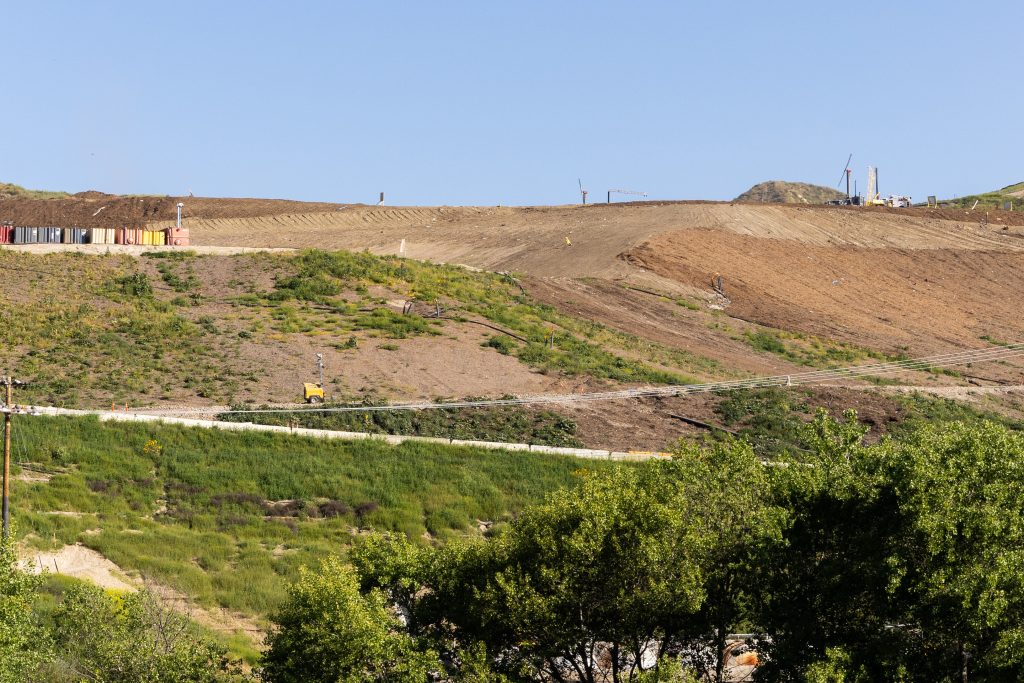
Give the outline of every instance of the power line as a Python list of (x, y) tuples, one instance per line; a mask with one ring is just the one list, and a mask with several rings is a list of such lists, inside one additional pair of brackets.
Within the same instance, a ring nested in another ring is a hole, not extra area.
[(203, 409), (184, 410), (179, 412), (199, 414), (236, 414), (370, 412), (552, 404), (576, 403), (654, 397), (669, 397), (721, 391), (813, 384), (836, 380), (889, 375), (903, 372), (1002, 360), (1024, 355), (1024, 342), (990, 349), (970, 350), (932, 356), (832, 369), (746, 379), (661, 387), (652, 387), (580, 394), (540, 395), (514, 398), (466, 401), (405, 403), (374, 406), (350, 406), (315, 408), (274, 408), (229, 410)]

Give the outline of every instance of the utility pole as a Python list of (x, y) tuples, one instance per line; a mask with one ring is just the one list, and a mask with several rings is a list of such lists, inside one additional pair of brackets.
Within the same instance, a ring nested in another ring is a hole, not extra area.
[(10, 526), (9, 493), (10, 473), (11, 439), (13, 405), (12, 394), (14, 385), (23, 385), (24, 383), (5, 375), (0, 382), (6, 389), (6, 397), (4, 411), (4, 443), (3, 466), (2, 495), (2, 536), (5, 541), (9, 538)]

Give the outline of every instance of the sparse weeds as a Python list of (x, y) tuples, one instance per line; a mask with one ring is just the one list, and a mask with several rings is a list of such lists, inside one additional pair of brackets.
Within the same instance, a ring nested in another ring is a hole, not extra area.
[(780, 356), (796, 364), (814, 367), (832, 367), (854, 363), (870, 359), (879, 360), (898, 360), (903, 356), (889, 357), (872, 350), (844, 343), (795, 332), (791, 332), (769, 328), (746, 331), (740, 338), (755, 350)]

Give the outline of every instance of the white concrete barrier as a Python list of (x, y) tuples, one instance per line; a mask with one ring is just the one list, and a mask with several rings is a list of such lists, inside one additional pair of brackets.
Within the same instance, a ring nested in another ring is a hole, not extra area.
[(460, 447), (535, 453), (546, 455), (560, 455), (586, 459), (602, 459), (616, 461), (637, 461), (668, 458), (666, 454), (651, 452), (619, 452), (596, 449), (586, 449), (525, 444), (450, 439), (435, 437), (410, 436), (340, 431), (257, 424), (248, 422), (232, 422), (163, 416), (129, 412), (79, 410), (31, 405), (23, 410), (28, 414), (83, 416), (95, 415), (100, 421), (112, 421), (169, 424), (188, 427), (240, 431), (255, 431), (276, 433), (313, 438), (349, 440), (378, 440), (391, 445), (399, 445), (407, 441), (450, 445)]

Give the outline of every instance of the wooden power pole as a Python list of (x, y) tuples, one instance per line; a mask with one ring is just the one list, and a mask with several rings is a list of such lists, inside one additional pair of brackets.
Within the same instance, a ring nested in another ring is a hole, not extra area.
[(3, 465), (2, 496), (2, 535), (4, 540), (9, 539), (10, 527), (9, 492), (10, 480), (11, 434), (12, 425), (13, 403), (12, 397), (14, 384), (20, 385), (24, 383), (7, 376), (2, 378), (1, 384), (5, 386), (6, 390), (4, 413), (4, 442)]

